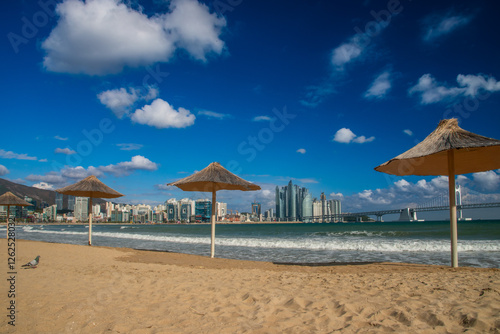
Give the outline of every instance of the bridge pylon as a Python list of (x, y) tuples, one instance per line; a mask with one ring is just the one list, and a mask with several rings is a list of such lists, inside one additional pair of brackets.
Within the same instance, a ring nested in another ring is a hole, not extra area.
[(410, 208), (404, 208), (406, 209), (402, 209), (401, 212), (400, 216), (399, 221), (416, 221), (417, 219), (416, 211), (414, 209)]

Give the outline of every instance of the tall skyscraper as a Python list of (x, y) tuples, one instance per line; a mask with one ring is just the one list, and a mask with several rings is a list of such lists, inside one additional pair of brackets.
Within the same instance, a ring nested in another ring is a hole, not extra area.
[(207, 199), (199, 199), (195, 201), (195, 210), (196, 220), (204, 221), (205, 222), (209, 222), (211, 219), (212, 208), (211, 207), (211, 201)]
[(341, 202), (338, 200), (327, 200), (325, 194), (321, 192), (320, 200), (313, 199), (312, 195), (307, 188), (294, 185), (291, 180), (287, 186), (280, 187), (276, 185), (276, 192), (275, 196), (276, 206), (276, 219), (280, 221), (326, 222), (335, 221), (339, 218), (336, 215), (341, 214)]
[(56, 206), (58, 211), (59, 210), (63, 210), (63, 199), (64, 195), (60, 193), (56, 192), (55, 195), (56, 195), (55, 200)]
[(68, 196), (68, 210), (70, 210), (74, 211), (75, 209), (75, 196), (69, 195)]
[(258, 217), (259, 215), (260, 217), (261, 211), (261, 204), (259, 203), (254, 202), (253, 204), (252, 202), (252, 215), (254, 215)]
[(303, 223), (304, 222), (312, 222), (313, 210), (313, 206), (312, 195), (308, 192), (307, 191), (304, 197), (303, 196), (302, 207), (302, 211), (301, 215)]
[(283, 188), (278, 188), (280, 187), (276, 186), (276, 194), (275, 198), (276, 206), (276, 218), (279, 220), (285, 217), (285, 194)]
[(293, 185), (291, 179), (290, 181), (287, 188), (287, 195), (288, 209), (286, 213), (286, 217), (291, 221), (295, 221), (297, 217), (296, 204), (297, 200), (296, 198), (297, 192), (296, 194), (296, 189)]
[(325, 196), (324, 192), (322, 192), (320, 198), (322, 207), (321, 220), (319, 221), (324, 222), (325, 220), (325, 216), (328, 215), (328, 209), (326, 200), (326, 196)]
[[(297, 185), (293, 185), (291, 179), (287, 186), (281, 187), (276, 186), (276, 219), (282, 221), (293, 221), (304, 220), (304, 217), (308, 216), (312, 216), (312, 199), (308, 196), (309, 192), (307, 188), (300, 187)], [(309, 203), (305, 209), (304, 207), (304, 200), (311, 203), (311, 208), (309, 208)]]
[(77, 221), (86, 221), (88, 218), (88, 198), (84, 197), (76, 197), (75, 199), (74, 212), (74, 217), (75, 217)]

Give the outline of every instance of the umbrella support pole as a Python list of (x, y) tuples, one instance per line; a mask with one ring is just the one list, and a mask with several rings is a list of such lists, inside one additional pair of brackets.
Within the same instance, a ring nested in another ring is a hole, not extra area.
[(458, 258), (457, 241), (458, 237), (457, 224), (456, 199), (455, 186), (455, 169), (454, 154), (454, 150), (449, 150), (448, 153), (449, 191), (450, 213), (450, 223), (451, 245), (451, 267), (458, 267)]
[(88, 245), (91, 246), (92, 244), (92, 209), (92, 197), (90, 197), (89, 200), (89, 230)]
[(211, 258), (214, 258), (215, 252), (215, 233), (216, 213), (216, 193), (215, 189), (212, 193), (212, 203), (211, 222)]
[(9, 234), (8, 236), (9, 232), (9, 225), (10, 211), (10, 207), (11, 206), (7, 205), (7, 210), (6, 225), (6, 229), (7, 233), (6, 237), (7, 243), (8, 245)]

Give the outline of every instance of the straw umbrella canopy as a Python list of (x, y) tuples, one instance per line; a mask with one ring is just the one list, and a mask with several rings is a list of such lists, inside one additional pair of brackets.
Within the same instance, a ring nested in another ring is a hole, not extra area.
[(457, 119), (447, 119), (440, 121), (436, 129), (421, 142), (409, 150), (375, 168), (378, 171), (399, 176), (408, 175), (448, 175), (449, 183), (450, 215), (451, 243), (451, 257), (452, 267), (458, 267), (456, 202), (455, 187), (455, 175), (486, 171), (500, 168), (500, 140), (493, 139), (472, 133), (459, 127)]
[(250, 191), (261, 190), (260, 186), (247, 181), (228, 171), (217, 162), (214, 162), (202, 170), (192, 175), (167, 185), (176, 186), (182, 190), (187, 191), (212, 192), (211, 236), (211, 257), (214, 258), (215, 248), (215, 226), (216, 218), (215, 214), (216, 206), (216, 192), (220, 190), (233, 190)]
[(7, 206), (7, 240), (8, 238), (8, 233), (9, 231), (8, 226), (9, 222), (8, 222), (10, 215), (10, 206), (32, 206), (33, 204), (27, 202), (14, 195), (12, 192), (7, 192), (0, 196), (0, 205), (3, 206)]
[(125, 195), (118, 192), (107, 186), (99, 180), (98, 180), (96, 176), (92, 175), (72, 185), (67, 186), (56, 190), (58, 192), (62, 194), (75, 196), (82, 197), (90, 197), (89, 206), (90, 207), (89, 214), (89, 237), (88, 244), (91, 245), (92, 223), (92, 198), (117, 198)]

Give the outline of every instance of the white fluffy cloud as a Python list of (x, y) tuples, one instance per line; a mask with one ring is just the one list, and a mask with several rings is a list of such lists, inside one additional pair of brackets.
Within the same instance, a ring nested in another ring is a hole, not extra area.
[(33, 157), (29, 156), (26, 154), (21, 154), (15, 153), (11, 151), (6, 151), (2, 149), (0, 149), (0, 157), (7, 159), (27, 160), (37, 160), (37, 157)]
[(333, 139), (333, 141), (335, 141), (341, 143), (347, 143), (347, 144), (352, 142), (359, 143), (364, 143), (373, 141), (375, 138), (374, 136), (367, 138), (364, 136), (356, 136), (350, 129), (346, 128), (340, 128), (336, 133)]
[(303, 154), (307, 153), (305, 152), (307, 151), (303, 148), (301, 148), (296, 151), (297, 152)]
[(143, 156), (139, 155), (132, 157), (131, 161), (121, 162), (115, 165), (112, 164), (110, 165), (98, 167), (100, 171), (112, 174), (115, 176), (123, 176), (128, 175), (137, 170), (143, 170), (154, 171), (158, 169), (158, 165), (147, 158)]
[(226, 22), (223, 17), (219, 17), (215, 14), (210, 14), (207, 6), (196, 1), (192, 0), (175, 0), (171, 2), (170, 8), (171, 12), (164, 21), (164, 28), (170, 32), (170, 36), (175, 42), (176, 46), (184, 49), (193, 57), (198, 60), (206, 61), (206, 56), (212, 52), (218, 54), (222, 52), (225, 43), (219, 38), (222, 28), (226, 26)]
[[(370, 43), (373, 38), (376, 34), (370, 33), (364, 33), (360, 32), (352, 36), (347, 42), (343, 43), (334, 49), (331, 56), (331, 62), (335, 70), (340, 71), (344, 71), (346, 65), (362, 57)], [(381, 33), (389, 24), (390, 21), (379, 21), (377, 24), (377, 34)]]
[(356, 195), (360, 197), (359, 198), (372, 204), (379, 204), (377, 205), (384, 204), (390, 204), (391, 202), (390, 198), (385, 197), (381, 195), (382, 191), (378, 188), (375, 192), (371, 190), (365, 190), (362, 192)]
[(56, 189), (68, 185), (76, 180), (80, 180), (91, 175), (102, 177), (106, 173), (110, 174), (117, 177), (127, 176), (137, 170), (141, 170), (154, 171), (158, 169), (158, 164), (153, 162), (144, 156), (136, 155), (129, 161), (120, 162), (116, 164), (112, 164), (105, 166), (100, 166), (96, 167), (90, 166), (87, 168), (80, 166), (74, 167), (66, 166), (59, 171), (61, 172), (50, 172), (44, 175), (30, 175), (26, 177), (27, 181), (37, 182), (36, 187), (43, 189)]
[(0, 166), (0, 176), (1, 176), (5, 175), (9, 173), (9, 171), (5, 166), (1, 165)]
[(468, 24), (471, 20), (473, 16), (467, 15), (456, 15), (450, 12), (443, 16), (435, 15), (431, 15), (425, 18), (423, 22), (424, 30), (423, 40), (427, 42), (431, 42), (438, 38), (453, 32), (459, 28)]
[(120, 72), (125, 66), (134, 67), (150, 65), (157, 62), (168, 62), (178, 48), (184, 49), (195, 59), (205, 61), (208, 54), (221, 54), (225, 44), (220, 38), (221, 30), (226, 24), (225, 20), (210, 12), (207, 6), (195, 0), (172, 0), (168, 13), (149, 17), (142, 12), (128, 6), (125, 1), (117, 0), (66, 0), (55, 7), (59, 18), (56, 26), (41, 46), (47, 52), (43, 62), (46, 69), (50, 71), (68, 73), (80, 73), (92, 75), (102, 75)]
[(113, 111), (118, 118), (122, 118), (126, 112), (128, 107), (129, 107), (135, 103), (138, 97), (134, 89), (129, 88), (128, 90), (123, 88), (116, 89), (104, 91), (97, 95), (100, 102)]
[(364, 95), (365, 98), (373, 98), (380, 99), (386, 96), (386, 94), (391, 90), (392, 84), (390, 78), (391, 73), (389, 71), (385, 71), (375, 78), (375, 79), (369, 88)]
[(81, 166), (76, 166), (78, 167), (66, 167), (61, 170), (61, 175), (66, 178), (76, 179), (80, 180), (85, 178), (91, 175), (94, 175), (98, 177), (102, 176), (103, 173), (97, 168), (90, 166), (86, 169), (85, 168)]
[(473, 175), (473, 179), (478, 185), (480, 189), (489, 191), (496, 190), (500, 184), (500, 175), (496, 173), (494, 172), (496, 171), (487, 171), (485, 172), (474, 173)]
[(353, 37), (349, 42), (344, 43), (337, 47), (332, 51), (332, 56), (331, 61), (337, 70), (344, 70), (345, 65), (359, 57), (363, 53), (364, 49), (360, 43), (358, 43), (357, 38)]
[(333, 192), (329, 194), (330, 198), (335, 199), (343, 199), (344, 195), (343, 194), (339, 192), (340, 193), (335, 193)]
[(449, 101), (458, 97), (476, 97), (478, 93), (483, 91), (488, 92), (495, 92), (500, 91), (500, 82), (495, 79), (495, 78), (479, 74), (477, 75), (467, 75), (459, 74), (456, 79), (459, 87), (448, 87), (443, 84), (439, 84), (431, 74), (425, 74), (421, 77), (420, 77), (417, 84), (409, 89), (409, 95), (417, 94), (420, 95), (420, 100), (421, 104), (430, 104), (445, 101)]
[(403, 191), (408, 191), (410, 186), (410, 183), (407, 181), (403, 179), (396, 181), (394, 184), (396, 187)]
[[(405, 179), (400, 179), (391, 183), (387, 188), (377, 189), (373, 190), (369, 189), (347, 196), (343, 200), (343, 206), (345, 210), (354, 212), (390, 209), (398, 209), (406, 207), (427, 206), (436, 206), (447, 205), (449, 184), (447, 176), (438, 176), (429, 180), (421, 179), (414, 183), (410, 182)], [(456, 183), (462, 187), (462, 202), (465, 204), (488, 202), (496, 202), (500, 201), (500, 175), (494, 171), (474, 173), (471, 180), (467, 176), (461, 175), (457, 176)], [(486, 190), (490, 193), (480, 193), (473, 189)]]
[(457, 96), (463, 93), (463, 90), (457, 87), (449, 88), (438, 84), (434, 78), (429, 74), (425, 74), (419, 78), (418, 83), (414, 86), (410, 88), (409, 93), (411, 95), (416, 94), (414, 93), (420, 94), (421, 104), (430, 104), (438, 102), (452, 98)]
[(68, 155), (71, 155), (76, 153), (77, 152), (68, 148), (56, 148), (54, 152), (57, 153)]
[(346, 128), (340, 128), (336, 133), (333, 140), (340, 143), (350, 143), (356, 136), (350, 129)]
[(409, 136), (413, 136), (413, 132), (411, 130), (407, 129), (403, 130), (403, 132)]
[(153, 126), (159, 129), (166, 128), (184, 128), (194, 124), (196, 116), (186, 109), (182, 107), (176, 110), (167, 102), (161, 99), (156, 99), (149, 105), (144, 106), (142, 109), (137, 109), (131, 116), (132, 121), (141, 124)]
[(113, 111), (116, 116), (121, 119), (124, 115), (128, 115), (131, 107), (139, 100), (149, 101), (157, 97), (159, 93), (158, 89), (154, 87), (149, 86), (146, 90), (137, 89), (132, 87), (115, 89), (104, 91), (98, 94), (97, 96), (101, 103)]
[(54, 186), (45, 182), (39, 182), (41, 183), (33, 184), (32, 187), (45, 190), (54, 190)]
[(43, 183), (46, 183), (56, 188), (56, 189), (63, 186), (66, 182), (66, 178), (55, 172), (50, 172), (44, 175), (36, 175), (32, 174), (27, 176), (26, 179), (28, 181)]

